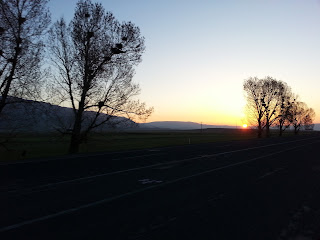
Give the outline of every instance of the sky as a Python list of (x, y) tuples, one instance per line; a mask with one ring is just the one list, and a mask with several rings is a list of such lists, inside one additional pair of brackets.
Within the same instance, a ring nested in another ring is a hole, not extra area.
[[(141, 63), (137, 66), (134, 81), (140, 84), (141, 89), (140, 100), (154, 107), (154, 112), (147, 122), (156, 121), (189, 121), (210, 124), (233, 125), (241, 125), (245, 123), (244, 107), (246, 102), (244, 97), (243, 84), (245, 79), (256, 76), (260, 78), (271, 76), (288, 84), (296, 94), (316, 112), (315, 123), (320, 123), (320, 0), (160, 0), (101, 0), (96, 2), (101, 2), (107, 11), (111, 11), (119, 21), (131, 21), (139, 27), (145, 39), (146, 50)], [(49, 5), (53, 23), (62, 16), (69, 22), (73, 16), (76, 0), (50, 0)]]

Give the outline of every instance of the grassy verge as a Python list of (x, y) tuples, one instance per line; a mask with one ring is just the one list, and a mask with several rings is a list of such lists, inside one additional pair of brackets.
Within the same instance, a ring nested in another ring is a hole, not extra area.
[[(93, 134), (90, 135), (86, 143), (81, 144), (80, 149), (80, 153), (86, 153), (104, 151), (116, 151), (136, 149), (160, 147), (179, 145), (205, 143), (221, 141), (240, 140), (256, 138), (256, 132), (249, 129), (208, 129), (201, 132), (199, 130), (185, 131), (166, 131), (168, 132), (153, 131), (117, 133)], [(19, 160), (31, 158), (40, 158), (58, 156), (67, 154), (68, 147), (70, 136), (66, 136), (62, 137), (54, 134), (48, 135), (21, 134), (11, 137), (2, 134), (0, 137), (0, 143), (7, 139), (9, 141), (0, 147), (0, 160)], [(275, 132), (272, 136), (276, 136)], [(285, 135), (293, 135), (288, 133)]]

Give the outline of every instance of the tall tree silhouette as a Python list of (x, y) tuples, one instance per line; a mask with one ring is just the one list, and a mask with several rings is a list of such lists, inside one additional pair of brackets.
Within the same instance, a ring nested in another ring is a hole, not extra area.
[(305, 126), (308, 130), (313, 129), (313, 122), (315, 115), (315, 113), (313, 109), (308, 107), (306, 103), (298, 101), (295, 101), (290, 111), (290, 121), (292, 125), (294, 128), (294, 134), (298, 134), (302, 126)]
[(247, 104), (246, 106), (247, 110), (246, 110), (250, 124), (251, 125), (257, 126), (258, 132), (258, 136), (260, 139), (262, 135), (262, 131), (265, 124), (264, 119), (264, 108), (262, 100), (263, 98), (262, 88), (262, 84), (261, 80), (256, 77), (251, 77), (248, 79), (244, 81), (243, 87), (246, 94)]
[(288, 128), (290, 127), (291, 123), (291, 121), (290, 123), (292, 109), (297, 98), (297, 96), (291, 92), (290, 88), (286, 88), (284, 92), (281, 95), (281, 105), (279, 110), (278, 117), (276, 121), (276, 123), (279, 127), (279, 136), (282, 136), (283, 132)]
[(0, 90), (1, 94), (0, 105), (0, 115), (6, 104), (15, 101), (8, 101), (9, 96), (32, 99), (37, 99), (40, 95), (40, 87), (43, 80), (41, 69), (41, 65), (44, 51), (43, 36), (50, 23), (50, 17), (49, 12), (46, 6), (48, 0), (0, 0)]
[(313, 130), (314, 126), (315, 111), (311, 108), (308, 108), (306, 112), (306, 114), (304, 118), (303, 119), (303, 124), (305, 128), (305, 130)]
[[(70, 145), (69, 152), (72, 153), (78, 152), (80, 144), (91, 130), (106, 123), (115, 116), (124, 116), (130, 119), (138, 117), (145, 119), (152, 113), (153, 108), (146, 108), (145, 104), (136, 99), (140, 91), (140, 87), (132, 81), (134, 73), (134, 68), (140, 61), (145, 48), (144, 43), (144, 38), (141, 36), (139, 28), (130, 22), (125, 22), (121, 23), (115, 19), (114, 15), (110, 12), (106, 12), (101, 4), (97, 3), (93, 3), (89, 0), (77, 2), (74, 16), (71, 22), (67, 26), (63, 18), (56, 22), (50, 31), (49, 44), (52, 55), (52, 59), (58, 73), (55, 77), (55, 84), (53, 87), (60, 102), (67, 102), (72, 106), (74, 114), (74, 120)], [(95, 111), (94, 117), (90, 119), (85, 120), (90, 122), (85, 127), (83, 123), (86, 111)], [(107, 114), (102, 117), (103, 113)]]
[(261, 137), (263, 129), (265, 129), (267, 137), (270, 135), (270, 128), (279, 118), (281, 114), (281, 107), (282, 107), (287, 95), (290, 93), (290, 89), (285, 82), (280, 81), (268, 76), (262, 79), (255, 77), (245, 80), (243, 86), (246, 94), (247, 102), (246, 106), (248, 115), (252, 125), (257, 126), (258, 132), (258, 137)]

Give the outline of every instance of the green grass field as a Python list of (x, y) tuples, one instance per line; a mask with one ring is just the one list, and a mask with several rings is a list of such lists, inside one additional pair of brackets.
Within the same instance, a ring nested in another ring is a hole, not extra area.
[[(80, 145), (80, 153), (98, 152), (117, 151), (135, 149), (149, 148), (169, 146), (180, 145), (205, 143), (221, 141), (239, 140), (244, 139), (256, 138), (256, 133), (254, 130), (246, 129), (205, 129), (201, 134), (200, 130), (180, 131), (168, 131), (164, 132), (158, 131), (143, 131), (97, 134), (99, 133), (91, 134), (88, 138), (88, 142)], [(59, 156), (67, 154), (68, 147), (70, 136), (62, 136), (54, 134), (49, 135), (19, 134), (13, 137), (2, 134), (0, 137), (0, 143), (9, 138), (9, 141), (0, 147), (0, 160), (10, 161), (11, 160), (19, 160), (31, 158), (41, 158), (46, 157)], [(273, 136), (278, 135), (274, 131)], [(293, 135), (290, 132), (285, 135)]]

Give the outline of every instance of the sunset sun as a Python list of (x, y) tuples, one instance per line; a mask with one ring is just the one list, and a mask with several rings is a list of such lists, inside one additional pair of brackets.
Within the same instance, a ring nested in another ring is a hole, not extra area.
[(242, 126), (243, 128), (247, 128), (248, 127), (247, 124), (243, 124)]

